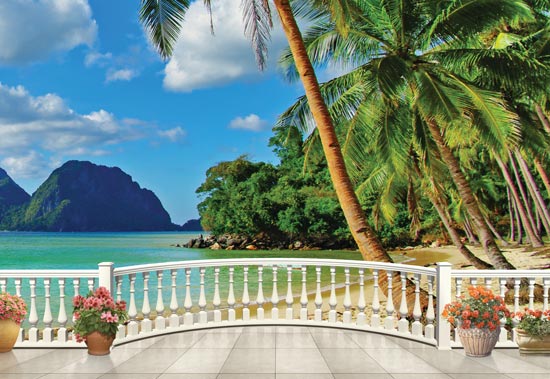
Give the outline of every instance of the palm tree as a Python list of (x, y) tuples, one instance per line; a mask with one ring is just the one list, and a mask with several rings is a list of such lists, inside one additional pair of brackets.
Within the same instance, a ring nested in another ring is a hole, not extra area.
[[(349, 177), (332, 120), (320, 91), (316, 75), (308, 55), (289, 0), (274, 0), (273, 2), (277, 11), (301, 80), (304, 86), (306, 95), (323, 147), (328, 167), (334, 187), (348, 225), (364, 259), (371, 260), (393, 262), (368, 224)], [(163, 58), (168, 58), (172, 53), (173, 46), (178, 37), (186, 11), (189, 5), (189, 0), (141, 0), (140, 20), (145, 25), (153, 43)], [(243, 0), (244, 33), (251, 39), (259, 67), (263, 68), (266, 62), (267, 44), (272, 23), (270, 5), (267, 0)], [(356, 5), (352, 2), (334, 2), (329, 4), (332, 8), (332, 19), (344, 33)], [(206, 7), (210, 10), (211, 0), (204, 0)], [(320, 4), (326, 5), (324, 0)]]
[[(481, 89), (460, 74), (481, 61), (485, 64), (512, 64), (525, 61), (524, 56), (514, 51), (490, 51), (479, 44), (480, 32), (490, 29), (504, 20), (512, 21), (531, 17), (529, 9), (523, 2), (514, 0), (430, 1), (421, 0), (402, 2), (387, 0), (354, 1), (359, 12), (346, 35), (340, 32), (328, 15), (304, 0), (300, 2), (300, 16), (308, 18), (313, 25), (304, 38), (311, 61), (320, 66), (335, 63), (351, 68), (351, 72), (324, 84), (321, 88), (333, 117), (339, 119), (348, 118), (350, 130), (364, 128), (367, 123), (377, 132), (368, 136), (385, 139), (383, 145), (390, 153), (403, 144), (401, 136), (407, 135), (413, 140), (421, 158), (426, 162), (430, 162), (430, 149), (435, 149), (447, 167), (489, 259), (496, 268), (505, 269), (513, 268), (500, 251), (485, 220), (465, 174), (449, 143), (453, 130), (459, 129), (477, 131), (481, 142), (500, 152), (519, 141), (520, 129), (517, 115), (508, 110), (499, 92)], [(282, 116), (283, 121), (298, 124), (309, 117), (305, 99), (301, 99)], [(288, 54), (280, 60), (290, 78), (295, 77), (295, 64), (292, 55)], [(398, 121), (407, 111), (412, 124), (411, 131), (397, 133), (394, 128), (403, 125)], [(515, 80), (514, 71), (501, 69), (502, 74), (510, 81)]]

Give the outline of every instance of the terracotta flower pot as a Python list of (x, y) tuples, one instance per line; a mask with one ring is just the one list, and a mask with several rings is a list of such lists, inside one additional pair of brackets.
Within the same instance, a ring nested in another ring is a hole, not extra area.
[(476, 357), (484, 357), (490, 355), (499, 338), (500, 328), (497, 328), (492, 331), (486, 328), (482, 329), (471, 328), (469, 329), (465, 329), (458, 327), (457, 331), (467, 356)]
[(7, 352), (11, 351), (17, 340), (19, 333), (20, 325), (15, 322), (11, 320), (0, 320), (0, 353)]
[(516, 341), (519, 347), (520, 354), (550, 354), (550, 335), (545, 336), (541, 337), (535, 337), (530, 335), (521, 329), (517, 329), (517, 339)]
[(86, 336), (86, 344), (88, 347), (88, 353), (91, 355), (98, 355), (96, 356), (106, 355), (110, 354), (110, 349), (115, 338), (115, 336), (110, 336), (102, 334), (98, 331), (94, 331)]

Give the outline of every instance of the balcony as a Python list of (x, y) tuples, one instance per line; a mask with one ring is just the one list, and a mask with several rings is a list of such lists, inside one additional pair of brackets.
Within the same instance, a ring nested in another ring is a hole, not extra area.
[[(26, 300), (30, 310), (14, 351), (0, 356), (0, 374), (35, 373), (58, 375), (77, 372), (94, 374), (139, 372), (146, 377), (185, 373), (212, 374), (250, 373), (256, 379), (262, 373), (268, 376), (312, 373), (337, 377), (341, 373), (378, 373), (380, 378), (411, 377), (408, 373), (459, 374), (496, 374), (488, 377), (523, 377), (515, 374), (549, 375), (549, 360), (539, 357), (519, 357), (514, 334), (502, 327), (497, 349), (490, 358), (474, 359), (465, 357), (458, 338), (445, 320), (440, 318), (443, 305), (462, 295), (469, 284), (482, 284), (503, 295), (512, 282), (513, 311), (523, 309), (520, 299), (520, 283), (528, 283), (527, 306), (533, 309), (549, 309), (550, 270), (454, 270), (449, 263), (438, 263), (436, 268), (375, 262), (284, 258), (280, 259), (239, 259), (172, 262), (115, 268), (113, 263), (100, 263), (97, 270), (0, 270), (0, 290), (18, 294)], [(130, 321), (119, 329), (112, 354), (109, 358), (88, 357), (84, 345), (73, 340), (70, 316), (72, 295), (83, 294), (96, 286), (106, 286), (119, 299), (127, 300)], [(537, 303), (534, 292), (537, 286), (542, 289), (542, 301)], [(404, 294), (408, 291), (412, 293), (407, 302)]]

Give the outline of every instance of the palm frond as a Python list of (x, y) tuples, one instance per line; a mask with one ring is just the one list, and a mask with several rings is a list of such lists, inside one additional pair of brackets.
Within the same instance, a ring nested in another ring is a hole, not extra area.
[(245, 36), (251, 40), (252, 45), (258, 66), (261, 70), (265, 69), (268, 52), (268, 44), (270, 40), (270, 31), (273, 26), (270, 7), (267, 0), (242, 0), (241, 4), (243, 13), (244, 30)]
[(163, 59), (168, 59), (172, 54), (174, 46), (179, 36), (182, 21), (189, 6), (189, 0), (141, 0), (141, 6), (139, 14), (139, 18), (147, 30), (153, 44)]

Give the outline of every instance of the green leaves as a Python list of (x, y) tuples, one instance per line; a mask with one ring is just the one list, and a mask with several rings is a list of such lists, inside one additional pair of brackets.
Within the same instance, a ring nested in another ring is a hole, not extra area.
[(140, 20), (148, 31), (152, 42), (163, 59), (168, 59), (172, 54), (173, 48), (178, 38), (184, 16), (189, 6), (189, 0), (141, 0), (141, 7), (139, 15)]

